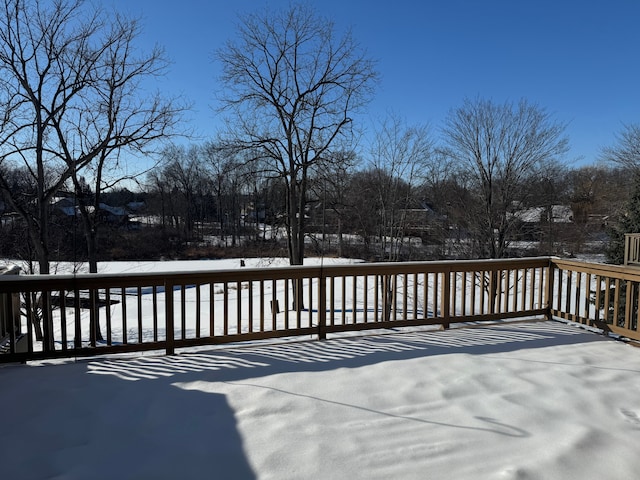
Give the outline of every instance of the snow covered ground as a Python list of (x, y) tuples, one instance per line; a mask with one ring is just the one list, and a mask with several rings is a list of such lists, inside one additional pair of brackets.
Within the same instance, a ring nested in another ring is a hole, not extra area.
[(46, 362), (0, 367), (0, 462), (3, 479), (198, 479), (202, 478), (321, 479), (497, 479), (569, 479), (631, 479), (640, 471), (640, 350), (563, 323), (544, 322), (461, 329), (439, 332), (416, 332), (334, 339), (323, 342), (301, 342), (220, 348), (165, 357), (109, 358), (62, 363)]
[[(0, 366), (0, 478), (15, 479), (252, 479), (569, 479), (631, 479), (640, 471), (640, 349), (558, 322), (530, 322), (436, 331), (395, 332), (311, 341), (277, 342), (182, 351), (173, 357), (145, 355), (72, 361), (48, 361)], [(191, 270), (212, 268), (211, 262), (166, 262), (166, 267), (147, 263), (117, 262), (100, 265), (101, 272)], [(246, 260), (246, 267), (280, 265), (278, 260)], [(217, 262), (217, 268), (237, 268), (239, 259)]]

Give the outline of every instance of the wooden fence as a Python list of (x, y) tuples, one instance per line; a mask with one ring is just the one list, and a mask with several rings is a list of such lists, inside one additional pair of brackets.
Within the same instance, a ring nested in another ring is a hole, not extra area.
[[(12, 351), (23, 351), (26, 338), (21, 331), (21, 322), (19, 312), (19, 305), (20, 297), (16, 292), (15, 294), (0, 294), (0, 354)], [(0, 278), (7, 276), (17, 276), (20, 271), (19, 267), (0, 267)]]
[[(550, 315), (550, 258), (433, 262), (387, 263), (271, 268), (246, 268), (200, 272), (114, 275), (94, 274), (0, 277), (0, 295), (19, 300), (5, 303), (3, 315), (19, 318), (18, 331), (8, 334), (6, 353), (0, 356), (0, 362), (118, 353), (161, 349), (170, 355), (178, 348), (290, 336), (313, 336), (322, 339), (329, 333), (372, 329), (426, 325), (441, 325), (447, 328), (451, 323), (492, 321)], [(19, 332), (26, 338), (26, 351), (19, 351), (17, 340)]]
[(625, 265), (634, 266), (640, 266), (640, 233), (631, 233), (629, 234), (625, 234), (624, 262)]
[(90, 274), (34, 276), (0, 275), (0, 362), (7, 362), (163, 349), (169, 355), (177, 348), (291, 336), (313, 336), (321, 339), (332, 333), (370, 329), (432, 325), (447, 327), (452, 323), (494, 321), (542, 316), (563, 319), (597, 327), (605, 331), (640, 341), (637, 312), (640, 305), (640, 268), (541, 257), (525, 259), (365, 264), (204, 271), (200, 272), (115, 275)]
[(550, 278), (552, 303), (550, 314), (555, 317), (599, 328), (606, 332), (640, 341), (640, 333), (638, 329), (638, 308), (640, 304), (640, 269), (635, 267), (588, 263), (551, 258), (552, 274)]

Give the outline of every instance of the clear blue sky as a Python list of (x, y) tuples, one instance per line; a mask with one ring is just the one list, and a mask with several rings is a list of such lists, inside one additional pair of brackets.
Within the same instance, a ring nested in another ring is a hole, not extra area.
[[(601, 147), (613, 144), (615, 135), (625, 123), (640, 123), (640, 27), (640, 0), (591, 1), (587, 0), (446, 0), (434, 1), (318, 0), (309, 2), (322, 14), (332, 16), (339, 30), (351, 26), (355, 38), (378, 63), (381, 83), (369, 110), (370, 119), (379, 118), (391, 110), (411, 124), (429, 123), (436, 134), (448, 112), (461, 104), (464, 98), (484, 97), (499, 103), (524, 98), (545, 108), (558, 120), (568, 124), (567, 132), (572, 146), (567, 161), (577, 160), (581, 164), (595, 164)], [(104, 0), (103, 4), (142, 18), (144, 33), (139, 44), (143, 49), (155, 43), (164, 47), (173, 64), (167, 76), (157, 86), (169, 94), (181, 94), (193, 103), (192, 126), (203, 138), (212, 138), (219, 123), (213, 110), (218, 68), (212, 53), (236, 34), (237, 14), (266, 7), (286, 8), (290, 1), (238, 0)]]

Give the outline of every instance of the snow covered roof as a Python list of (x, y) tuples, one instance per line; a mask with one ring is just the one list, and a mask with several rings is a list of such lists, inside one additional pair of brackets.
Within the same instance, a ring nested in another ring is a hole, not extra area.
[(100, 203), (99, 206), (100, 209), (109, 213), (115, 216), (125, 216), (127, 215), (127, 211), (123, 208), (119, 207), (113, 207), (103, 203)]
[[(522, 221), (528, 223), (537, 223), (543, 221), (545, 214), (546, 216), (547, 207), (542, 207), (533, 207), (515, 212), (514, 215)], [(570, 206), (564, 205), (554, 205), (551, 207), (552, 221), (554, 223), (569, 223), (573, 222), (573, 213)]]

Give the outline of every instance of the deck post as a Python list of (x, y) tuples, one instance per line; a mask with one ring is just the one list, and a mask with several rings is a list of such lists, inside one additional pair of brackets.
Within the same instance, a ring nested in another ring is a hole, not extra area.
[[(326, 280), (323, 274), (321, 273), (318, 278), (318, 304), (317, 308), (318, 314), (318, 340), (326, 340), (326, 310), (327, 312), (326, 303)], [(313, 307), (310, 304), (309, 308)]]
[(555, 267), (553, 263), (552, 258), (549, 258), (549, 263), (546, 269), (545, 290), (544, 288), (545, 300), (544, 308), (546, 312), (545, 316), (547, 320), (552, 320), (552, 311), (553, 307), (552, 304), (553, 294), (552, 294), (554, 286)]
[(174, 320), (173, 283), (167, 279), (165, 279), (164, 287), (165, 289), (165, 313), (166, 335), (166, 355), (174, 355), (175, 351), (174, 342)]
[(450, 315), (451, 293), (451, 272), (448, 268), (443, 274), (441, 301), (442, 303), (441, 310), (443, 318), (442, 328), (446, 330), (450, 328)]

